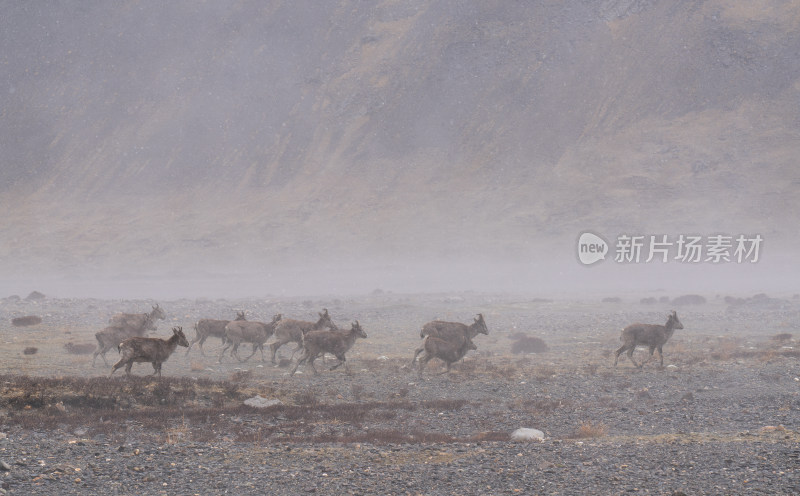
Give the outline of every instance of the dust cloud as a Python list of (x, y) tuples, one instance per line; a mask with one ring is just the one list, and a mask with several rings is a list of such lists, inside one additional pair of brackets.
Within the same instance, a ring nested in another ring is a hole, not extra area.
[[(152, 298), (228, 298), (275, 295), (485, 291), (536, 295), (644, 293), (658, 291), (721, 293), (792, 292), (797, 240), (800, 139), (800, 39), (785, 10), (629, 3), (596, 4), (584, 2), (472, 4), (422, 1), (341, 8), (335, 3), (180, 2), (13, 4), (0, 20), (1, 64), (0, 110), (0, 296), (36, 290), (63, 297)], [(759, 263), (617, 263), (609, 259), (587, 268), (576, 260), (576, 238), (588, 229), (612, 238), (619, 235), (763, 235), (764, 249)]]

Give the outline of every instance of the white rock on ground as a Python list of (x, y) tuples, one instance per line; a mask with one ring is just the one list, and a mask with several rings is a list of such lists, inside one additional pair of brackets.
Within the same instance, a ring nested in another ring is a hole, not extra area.
[(277, 405), (281, 405), (283, 403), (277, 399), (270, 399), (264, 398), (259, 395), (254, 396), (243, 401), (245, 405), (257, 408), (264, 408)]
[(511, 439), (515, 441), (544, 441), (544, 433), (539, 430), (531, 428), (519, 428), (511, 433)]

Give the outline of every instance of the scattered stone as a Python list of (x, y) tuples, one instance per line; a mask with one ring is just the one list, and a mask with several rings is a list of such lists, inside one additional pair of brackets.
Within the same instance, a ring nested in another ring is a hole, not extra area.
[(32, 291), (25, 299), (29, 301), (43, 300), (47, 297), (46, 296), (40, 292), (36, 291)]
[(264, 398), (259, 395), (254, 396), (256, 397), (249, 398), (244, 401), (245, 405), (257, 408), (266, 408), (271, 406), (282, 405), (283, 403), (278, 399), (270, 399)]
[(37, 316), (25, 316), (21, 317), (13, 318), (11, 322), (13, 326), (20, 327), (31, 326), (40, 324), (43, 320)]
[(541, 339), (537, 337), (522, 336), (511, 344), (511, 352), (515, 354), (524, 353), (543, 353), (548, 351), (549, 349), (546, 343)]
[(692, 294), (688, 294), (677, 297), (672, 300), (672, 304), (677, 305), (697, 305), (704, 304), (707, 302), (706, 298), (700, 295)]

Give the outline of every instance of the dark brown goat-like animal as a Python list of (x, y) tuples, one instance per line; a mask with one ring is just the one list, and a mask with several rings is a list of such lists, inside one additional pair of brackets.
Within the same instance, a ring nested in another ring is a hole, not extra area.
[[(627, 356), (636, 367), (641, 368), (646, 363), (653, 359), (654, 352), (657, 348), (660, 356), (660, 364), (663, 368), (663, 358), (662, 347), (671, 337), (676, 329), (684, 329), (683, 325), (680, 321), (675, 311), (671, 312), (665, 325), (643, 324), (638, 323), (627, 326), (623, 330), (620, 338), (624, 345), (615, 351), (615, 357), (614, 366), (616, 366), (620, 355), (627, 350)], [(649, 359), (639, 364), (636, 363), (632, 356), (635, 349), (638, 345), (649, 346)]]
[(332, 321), (326, 308), (322, 312), (318, 313), (319, 317), (318, 322), (303, 321), (292, 319), (286, 319), (281, 321), (276, 328), (275, 333), (276, 340), (270, 345), (272, 364), (276, 363), (276, 353), (280, 347), (291, 342), (297, 343), (292, 353), (292, 358), (297, 351), (302, 349), (303, 336), (310, 331), (328, 328), (332, 330), (338, 329)]
[(109, 319), (110, 326), (137, 328), (146, 328), (145, 330), (157, 331), (156, 320), (164, 320), (167, 316), (157, 303), (149, 313), (136, 314), (126, 313), (116, 314)]
[(141, 322), (139, 326), (120, 325), (108, 326), (94, 335), (99, 343), (93, 355), (92, 367), (94, 367), (98, 354), (102, 357), (106, 366), (108, 365), (105, 355), (111, 349), (118, 346), (123, 340), (133, 337), (143, 337), (148, 331), (156, 328), (152, 324), (150, 314), (143, 314), (147, 317)]
[(443, 360), (446, 364), (446, 370), (442, 373), (448, 373), (452, 364), (463, 358), (469, 350), (477, 350), (477, 348), (469, 337), (460, 343), (456, 343), (429, 335), (425, 337), (423, 343), (424, 355), (420, 358), (419, 365), (419, 372), (421, 375), (426, 365), (431, 359), (436, 358)]
[(173, 327), (173, 335), (168, 339), (140, 337), (135, 337), (129, 338), (119, 344), (119, 350), (122, 355), (121, 359), (117, 363), (112, 366), (111, 375), (120, 367), (125, 366), (126, 375), (130, 375), (131, 370), (133, 363), (138, 362), (143, 363), (147, 362), (151, 363), (154, 369), (153, 375), (158, 374), (159, 378), (161, 377), (161, 368), (163, 364), (175, 350), (178, 345), (188, 347), (188, 342), (182, 330), (182, 327)]
[[(220, 362), (226, 350), (232, 347), (231, 356), (236, 357), (240, 361), (245, 361), (252, 357), (259, 348), (261, 351), (262, 357), (262, 361), (265, 361), (263, 345), (273, 335), (276, 326), (282, 318), (281, 314), (276, 314), (270, 323), (243, 321), (233, 321), (228, 323), (225, 328), (225, 345), (220, 354), (219, 361)], [(243, 342), (252, 343), (253, 347), (252, 353), (246, 359), (242, 360), (238, 353), (238, 347)]]
[[(212, 336), (220, 338), (225, 344), (225, 327), (232, 321), (228, 320), (206, 319), (200, 319), (195, 325), (196, 336), (190, 343), (186, 353), (187, 355), (194, 344), (197, 343), (202, 355), (205, 356), (203, 345), (207, 338)], [(237, 312), (235, 321), (246, 321), (244, 312)]]
[[(469, 340), (473, 339), (479, 334), (484, 334), (488, 335), (488, 330), (483, 315), (479, 313), (477, 317), (471, 325), (456, 322), (434, 321), (428, 323), (424, 325), (420, 333), (421, 338), (428, 336), (436, 337), (452, 343), (457, 347), (462, 346)], [(424, 351), (424, 346), (416, 349), (412, 361), (412, 365), (417, 359), (418, 355)]]
[(344, 364), (346, 370), (348, 370), (346, 362), (345, 353), (354, 345), (356, 338), (366, 338), (367, 335), (356, 320), (352, 325), (350, 330), (320, 330), (310, 331), (305, 334), (302, 341), (303, 347), (303, 353), (292, 370), (290, 375), (294, 375), (300, 364), (308, 362), (314, 371), (314, 375), (318, 374), (313, 362), (317, 358), (325, 353), (329, 353), (334, 355), (338, 359), (338, 363), (330, 368), (331, 371)]

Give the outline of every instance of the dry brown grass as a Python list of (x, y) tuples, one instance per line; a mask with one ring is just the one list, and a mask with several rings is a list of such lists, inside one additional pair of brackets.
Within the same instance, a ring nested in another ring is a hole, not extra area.
[(567, 438), (576, 439), (599, 438), (605, 436), (607, 432), (607, 427), (602, 423), (593, 423), (590, 421), (585, 421)]
[(96, 345), (92, 343), (74, 343), (70, 341), (64, 345), (64, 349), (70, 354), (77, 355), (85, 355), (92, 354), (95, 349), (96, 349)]
[[(222, 381), (164, 378), (160, 380), (138, 377), (124, 378), (41, 378), (26, 376), (0, 376), (0, 408), (7, 411), (5, 424), (38, 431), (87, 429), (86, 435), (105, 434), (111, 439), (121, 439), (129, 434), (129, 429), (133, 427), (142, 437), (169, 444), (193, 441), (205, 442), (223, 437), (239, 442), (334, 442), (417, 443), (467, 441), (453, 436), (418, 430), (407, 431), (380, 430), (366, 432), (360, 427), (367, 422), (393, 420), (418, 410), (428, 410), (436, 413), (460, 410), (467, 404), (466, 400), (454, 399), (414, 402), (404, 399), (388, 401), (365, 401), (367, 393), (356, 388), (354, 396), (362, 396), (356, 403), (327, 403), (316, 388), (297, 394), (293, 397), (270, 388), (255, 391), (246, 384)], [(282, 397), (283, 403), (261, 409), (244, 405), (243, 400), (260, 393), (265, 397)]]
[(771, 340), (775, 342), (780, 345), (782, 345), (793, 340), (793, 335), (790, 333), (780, 333), (771, 337)]

